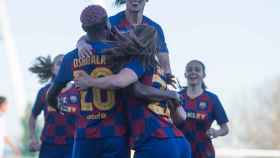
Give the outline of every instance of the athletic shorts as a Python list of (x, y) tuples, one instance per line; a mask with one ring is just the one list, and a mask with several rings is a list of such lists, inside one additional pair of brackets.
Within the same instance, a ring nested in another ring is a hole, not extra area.
[(185, 138), (181, 137), (174, 138), (162, 139), (151, 137), (152, 138), (147, 139), (144, 143), (140, 145), (135, 149), (134, 158), (191, 158), (191, 148), (189, 143)]
[(60, 145), (44, 143), (43, 141), (40, 151), (39, 156), (39, 158), (72, 158), (72, 149), (73, 145), (72, 144), (70, 145)]
[(123, 137), (108, 137), (110, 138), (90, 139), (76, 139), (74, 144), (73, 157), (74, 158), (130, 158), (130, 150), (129, 150), (127, 138)]

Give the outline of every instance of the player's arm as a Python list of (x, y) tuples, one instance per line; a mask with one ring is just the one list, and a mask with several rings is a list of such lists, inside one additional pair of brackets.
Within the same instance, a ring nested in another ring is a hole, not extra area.
[(31, 141), (35, 140), (33, 141), (37, 140), (36, 137), (35, 131), (36, 125), (37, 116), (36, 118), (32, 113), (29, 118), (28, 125), (29, 125), (29, 129), (30, 137)]
[(132, 70), (128, 68), (124, 68), (117, 74), (112, 75), (103, 77), (101, 78), (93, 78), (83, 71), (79, 71), (75, 72), (75, 84), (82, 89), (86, 89), (90, 87), (93, 87), (101, 89), (115, 89), (127, 87), (129, 85), (137, 81), (138, 79), (138, 77), (136, 73)]
[(212, 97), (214, 104), (213, 104), (214, 106), (213, 110), (214, 114), (214, 118), (217, 122), (219, 126), (219, 129), (210, 128), (206, 133), (210, 138), (215, 138), (220, 136), (224, 136), (228, 134), (229, 133), (229, 129), (227, 124), (228, 122), (228, 118), (224, 109), (218, 97), (216, 95)]
[(224, 136), (228, 134), (229, 133), (229, 129), (227, 123), (222, 124), (220, 126), (220, 130), (218, 132), (219, 137), (220, 136)]
[(159, 57), (159, 61), (162, 68), (166, 74), (171, 74), (171, 69), (170, 62), (169, 53), (167, 52), (160, 52)]
[(173, 99), (177, 101), (181, 98), (178, 98), (177, 92), (169, 90), (162, 90), (155, 88), (154, 87), (145, 85), (139, 82), (137, 82), (133, 84), (133, 91), (135, 95), (136, 96), (140, 98), (148, 99), (154, 101), (161, 101), (171, 99)]
[(66, 85), (66, 83), (63, 83), (53, 82), (50, 87), (47, 93), (46, 98), (48, 105), (58, 110), (59, 110), (59, 107), (57, 105), (57, 98), (61, 91)]
[(220, 125), (219, 124), (219, 129), (209, 128), (211, 129), (207, 130), (206, 134), (211, 138), (214, 139), (212, 138), (216, 138), (220, 136), (224, 136), (228, 134), (229, 133), (229, 129), (227, 123), (225, 123)]
[(69, 53), (64, 56), (64, 57), (58, 73), (55, 77), (52, 83), (47, 92), (46, 97), (46, 98), (48, 105), (58, 110), (59, 110), (59, 108), (57, 104), (57, 98), (61, 91), (66, 85), (69, 81), (73, 80), (73, 73), (71, 67), (72, 69), (73, 57), (74, 59), (73, 54), (75, 53)]
[(169, 53), (165, 39), (164, 33), (160, 25), (157, 25), (155, 26), (158, 34), (157, 33), (158, 43), (157, 41), (159, 48), (159, 62), (161, 66), (161, 67), (164, 71), (167, 74), (171, 74), (171, 70), (170, 61)]
[(29, 150), (32, 152), (39, 151), (40, 147), (40, 143), (39, 141), (36, 137), (36, 135), (35, 130), (36, 132), (36, 127), (37, 117), (35, 117), (32, 113), (29, 118), (28, 125), (29, 123), (30, 139)]
[(172, 119), (174, 123), (178, 125), (182, 123), (186, 120), (186, 112), (182, 106), (178, 103), (173, 102), (169, 102), (168, 105), (170, 110), (171, 116)]
[(186, 118), (186, 113), (182, 106), (180, 106), (180, 98), (179, 94), (175, 91), (167, 90), (162, 90), (149, 86), (143, 84), (139, 82), (137, 82), (133, 84), (133, 89), (135, 96), (150, 100), (155, 101), (159, 101), (168, 100), (168, 106), (171, 112), (171, 117), (175, 124), (179, 124), (185, 120)]
[(33, 107), (30, 115), (28, 123), (29, 130), (30, 136), (29, 134), (30, 140), (30, 142), (29, 147), (30, 151), (34, 152), (39, 150), (40, 148), (40, 143), (36, 136), (36, 126), (37, 118), (43, 110), (44, 106), (46, 106), (43, 100), (46, 93), (46, 92), (43, 88), (41, 89), (40, 89), (38, 93)]
[(94, 87), (102, 89), (115, 89), (127, 87), (129, 85), (135, 82), (144, 74), (145, 70), (141, 63), (138, 59), (134, 58), (131, 62), (124, 66), (119, 73), (108, 76), (107, 76), (100, 78), (93, 78), (83, 71), (76, 71), (75, 74), (75, 84), (76, 86), (81, 88), (82, 89), (86, 89), (90, 87)]

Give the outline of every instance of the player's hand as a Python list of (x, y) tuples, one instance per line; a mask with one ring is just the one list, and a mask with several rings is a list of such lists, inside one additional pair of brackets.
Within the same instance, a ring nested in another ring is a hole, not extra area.
[(217, 138), (219, 136), (217, 131), (219, 131), (213, 128), (211, 128), (207, 130), (206, 135), (211, 139)]
[(79, 41), (77, 44), (78, 54), (80, 59), (81, 58), (90, 57), (90, 56), (92, 53), (92, 46), (84, 41)]
[(176, 109), (181, 103), (181, 99), (179, 94), (175, 91), (169, 91), (170, 95), (170, 98), (167, 102), (168, 107), (174, 110), (176, 110)]
[(29, 150), (32, 152), (36, 152), (40, 150), (40, 147), (41, 145), (39, 141), (36, 140), (38, 139), (32, 138), (30, 143), (29, 146)]
[(75, 86), (82, 90), (84, 90), (90, 87), (91, 87), (91, 83), (90, 85), (92, 79), (91, 75), (90, 77), (85, 71), (78, 70), (80, 71), (75, 71)]
[(170, 93), (170, 100), (171, 98), (173, 102), (180, 104), (181, 100), (181, 98), (180, 94), (175, 91), (171, 91), (171, 89), (169, 93)]

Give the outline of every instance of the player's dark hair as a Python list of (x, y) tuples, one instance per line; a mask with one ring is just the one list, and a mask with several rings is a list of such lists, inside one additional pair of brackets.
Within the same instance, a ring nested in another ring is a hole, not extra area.
[(0, 96), (0, 106), (7, 100), (6, 97), (2, 96)]
[(48, 81), (48, 80), (54, 76), (53, 72), (52, 71), (54, 65), (59, 57), (64, 56), (62, 55), (57, 55), (52, 62), (51, 57), (50, 55), (46, 56), (47, 57), (40, 56), (35, 59), (35, 63), (29, 68), (29, 72), (30, 71), (35, 74), (39, 77), (39, 81), (40, 83), (44, 83)]
[(95, 35), (102, 31), (105, 31), (107, 28), (107, 15), (100, 23), (92, 25), (93, 26), (86, 26), (82, 25), (83, 30), (89, 34), (89, 35), (94, 37)]
[[(189, 64), (195, 62), (201, 65), (202, 66), (202, 70), (205, 75), (206, 73), (206, 69), (205, 65), (202, 61), (198, 60), (191, 60), (191, 61), (187, 63), (186, 68), (187, 68)], [(202, 81), (202, 89), (205, 89), (203, 90), (207, 89), (207, 87), (204, 81)]]

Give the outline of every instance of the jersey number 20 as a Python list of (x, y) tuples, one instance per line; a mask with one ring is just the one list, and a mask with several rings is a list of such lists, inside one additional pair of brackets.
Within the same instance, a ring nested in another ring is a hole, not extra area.
[[(115, 94), (113, 90), (103, 90), (96, 88), (92, 88), (92, 92), (93, 96), (92, 95), (93, 101), (91, 102), (86, 102), (85, 97), (86, 99), (87, 91), (81, 91), (81, 110), (84, 111), (92, 111), (95, 106), (98, 110), (105, 111), (112, 109), (115, 104)], [(109, 69), (104, 67), (100, 67), (95, 69), (91, 72), (91, 76), (94, 78), (98, 78), (103, 77), (110, 75), (112, 75), (112, 71)], [(102, 95), (102, 92), (105, 93), (103, 97)], [(102, 97), (106, 98), (102, 100)]]

